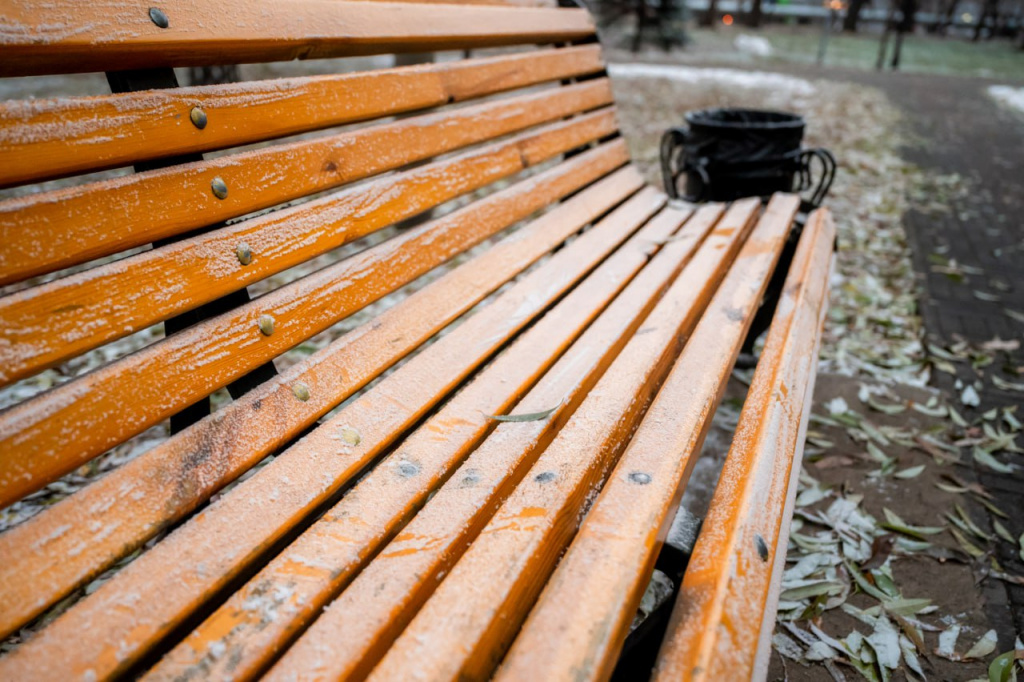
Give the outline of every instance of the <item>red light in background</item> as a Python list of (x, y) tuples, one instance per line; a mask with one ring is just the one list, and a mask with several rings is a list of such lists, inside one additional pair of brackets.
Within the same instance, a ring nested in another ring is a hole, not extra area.
[(723, 15), (722, 20), (723, 24), (727, 26), (731, 26), (733, 23), (733, 19), (732, 15), (728, 14), (724, 14), (726, 15)]

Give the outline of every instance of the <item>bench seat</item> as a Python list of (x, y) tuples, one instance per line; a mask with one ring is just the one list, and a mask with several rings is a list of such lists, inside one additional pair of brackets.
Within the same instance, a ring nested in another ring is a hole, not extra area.
[[(3, 680), (196, 679), (606, 679), (612, 675), (719, 401), (802, 207), (794, 194), (699, 206), (670, 201), (631, 166), (590, 17), (583, 9), (493, 4), (233, 0), (217, 7), (167, 0), (158, 7), (130, 0), (112, 7), (0, 0), (0, 77), (104, 71), (114, 93), (0, 101), (0, 188), (0, 251), (0, 390), (25, 397), (0, 412), (0, 508), (33, 503), (115, 452), (142, 451), (0, 535), (0, 635), (19, 641), (0, 661)], [(720, 480), (681, 583), (653, 674), (661, 680), (764, 677), (827, 296), (835, 229), (825, 209), (807, 215)], [(435, 63), (383, 69), (373, 60), (334, 62), (336, 73), (177, 88), (173, 67), (387, 54), (438, 50)], [(55, 386), (34, 393), (32, 379), (56, 368)]]

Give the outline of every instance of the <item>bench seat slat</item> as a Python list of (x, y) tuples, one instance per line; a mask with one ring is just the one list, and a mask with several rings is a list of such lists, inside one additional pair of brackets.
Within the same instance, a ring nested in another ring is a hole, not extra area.
[[(466, 459), (424, 507), (377, 555), (289, 650), (264, 679), (304, 679), (314, 677), (341, 679), (363, 679), (470, 541), (574, 411), (685, 264), (722, 213), (721, 206), (705, 206), (694, 215), (588, 331), (512, 411), (516, 414), (539, 412), (557, 406), (545, 420), (499, 424), (486, 440)], [(673, 229), (690, 214), (669, 207), (650, 223), (652, 227)], [(606, 333), (603, 328), (624, 329), (614, 341), (590, 342)]]
[[(207, 418), (23, 524), (0, 535), (0, 554), (10, 559), (0, 563), (0, 591), (4, 596), (4, 608), (0, 612), (0, 634), (6, 635), (178, 519), (355, 392), (522, 269), (640, 187), (642, 182), (636, 171), (629, 166), (600, 181), (491, 248), (280, 375), (276, 380), (263, 384)], [(583, 267), (562, 263), (563, 274), (546, 267), (551, 287), (563, 278), (583, 275)], [(292, 386), (309, 386), (309, 400), (296, 400)], [(564, 250), (571, 255), (589, 247), (594, 237)], [(615, 242), (596, 245), (590, 258), (597, 258)], [(270, 414), (275, 428), (255, 427)], [(62, 562), (52, 562), (51, 556), (62, 556)], [(237, 437), (239, 429), (247, 434), (244, 440)]]
[[(557, 6), (557, 0), (400, 0), (406, 2), (418, 2), (434, 4), (465, 4), (469, 5), (473, 4), (488, 5), (507, 5), (527, 7), (553, 7)], [(394, 2), (398, 0), (365, 0), (363, 1), (382, 2)]]
[(565, 42), (593, 35), (594, 24), (584, 9), (544, 9), (493, 6), (426, 5), (415, 3), (373, 3), (343, 0), (221, 0), (214, 4), (177, 0), (162, 0), (159, 5), (168, 25), (161, 29), (151, 17), (152, 0), (123, 0), (114, 4), (84, 4), (76, 0), (56, 0), (43, 4), (30, 0), (7, 0), (0, 11), (0, 43), (6, 58), (0, 62), (0, 76), (11, 76), (277, 61), (402, 52), (418, 52), (519, 44)]
[(587, 498), (626, 445), (637, 421), (698, 320), (722, 276), (728, 271), (756, 215), (758, 200), (745, 200), (732, 205), (680, 276), (643, 323), (651, 331), (642, 335), (635, 335), (548, 448), (541, 455), (373, 671), (368, 680), (485, 678), (490, 674), (574, 530)]
[[(603, 68), (598, 45), (588, 45), (505, 56), (338, 75), (304, 77), (83, 97), (19, 100), (0, 103), (0, 187), (129, 165), (137, 161), (221, 149), (418, 109), (422, 109), (542, 83), (595, 73)], [(188, 122), (193, 107), (200, 107), (208, 118), (202, 130)]]
[[(596, 180), (629, 161), (624, 142), (620, 138), (575, 157), (450, 214), (283, 287), (237, 309), (194, 326), (91, 373), (0, 413), (0, 507), (16, 500), (226, 384), (499, 231)], [(258, 320), (266, 314), (274, 319), (274, 332), (268, 336), (260, 332)]]
[[(150, 549), (88, 597), (67, 611), (31, 640), (0, 661), (0, 678), (81, 676), (90, 668), (100, 678), (122, 671), (205, 600), (269, 550), (278, 539), (303, 520), (385, 450), (482, 363), (630, 235), (631, 225), (610, 223), (590, 230), (450, 333), (419, 354), (247, 480)], [(595, 158), (587, 154), (577, 157), (590, 166)], [(117, 607), (129, 598), (132, 609)]]
[[(777, 195), (773, 198), (705, 312), (661, 390), (601, 492), (523, 626), (496, 677), (501, 680), (521, 679), (539, 665), (558, 680), (571, 673), (581, 679), (600, 679), (609, 677), (652, 572), (660, 545), (693, 466), (740, 347), (772, 273), (799, 205), (798, 197)], [(600, 600), (584, 597), (600, 594)]]
[[(606, 79), (551, 91), (426, 115), (314, 140), (280, 145), (206, 161), (192, 163), (0, 202), (0, 234), (6, 247), (0, 254), (0, 285), (91, 260), (352, 182), (398, 167), (611, 102), (611, 92)], [(228, 197), (220, 201), (210, 192), (211, 181), (220, 176), (229, 187)]]
[[(319, 520), (294, 541), (158, 663), (142, 678), (149, 681), (186, 679), (191, 676), (249, 678), (260, 673), (297, 632), (319, 614), (325, 603), (342, 589), (438, 485), (496, 424), (485, 415), (506, 413), (583, 333), (587, 339), (579, 341), (592, 351), (609, 352), (629, 326), (629, 313), (597, 327), (590, 326), (612, 300), (636, 277), (645, 281), (652, 239), (668, 238), (674, 225), (648, 224), (524, 333), (384, 459)], [(606, 220), (610, 223), (627, 223), (635, 230), (663, 205), (665, 196), (648, 187)], [(633, 308), (645, 308), (645, 299), (629, 301)], [(266, 613), (277, 613), (272, 623), (266, 623)]]
[[(606, 111), (555, 124), (445, 160), (345, 190), (311, 202), (238, 223), (0, 298), (0, 386), (28, 376), (99, 346), (199, 306), (439, 204), (508, 177), (542, 161), (615, 132), (614, 115)], [(250, 246), (251, 262), (242, 265), (236, 253), (241, 243)]]
[[(834, 230), (830, 216), (822, 209), (809, 216), (739, 422), (706, 519), (690, 560), (659, 657), (655, 679), (665, 682), (686, 677), (696, 680), (765, 677), (769, 644), (779, 592), (771, 589), (784, 568), (788, 531), (786, 526), (795, 493), (813, 388), (818, 344), (826, 306)], [(758, 535), (770, 554), (762, 558), (758, 549)]]

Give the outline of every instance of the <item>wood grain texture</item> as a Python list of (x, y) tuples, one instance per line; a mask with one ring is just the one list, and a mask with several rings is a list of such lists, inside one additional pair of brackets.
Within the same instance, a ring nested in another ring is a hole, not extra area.
[[(365, 677), (486, 522), (585, 397), (698, 246), (720, 214), (720, 207), (704, 207), (671, 239), (613, 303), (512, 411), (515, 415), (556, 408), (545, 420), (500, 424), (458, 468), (416, 516), (372, 560), (291, 647), (264, 679), (272, 680), (341, 678), (354, 681)], [(663, 211), (636, 236), (645, 250), (671, 236), (689, 213), (670, 208)]]
[[(442, 161), (429, 164), (299, 205), (208, 232), (0, 298), (0, 387), (237, 290), (406, 218), (520, 171), (536, 163), (614, 132), (615, 120), (609, 111), (555, 124)], [(241, 263), (236, 252), (243, 243), (251, 251), (251, 262)]]
[[(770, 202), (711, 301), (634, 436), (587, 515), (576, 536), (529, 615), (496, 677), (503, 681), (533, 678), (540, 669), (555, 679), (603, 680), (609, 678), (652, 572), (658, 554), (739, 351), (783, 247), (799, 205), (798, 196), (777, 194)], [(601, 600), (587, 599), (586, 595), (602, 594)]]
[[(485, 679), (499, 662), (566, 545), (575, 532), (587, 500), (615, 462), (672, 363), (698, 321), (746, 235), (758, 204), (757, 199), (738, 202), (729, 210), (642, 325), (651, 330), (632, 339), (564, 427), (459, 560), (370, 675), (369, 680), (424, 679)], [(534, 674), (548, 676), (547, 670)]]
[[(65, 679), (92, 670), (100, 680), (122, 672), (220, 588), (230, 582), (377, 457), (507, 341), (542, 312), (628, 236), (628, 230), (591, 230), (454, 330), (423, 351), (266, 466), (183, 525), (0, 662), (0, 678), (36, 677)], [(547, 175), (530, 188), (535, 195), (541, 185), (558, 191), (556, 176)], [(593, 168), (599, 157), (587, 153), (578, 157), (583, 168)], [(128, 600), (132, 608), (120, 608)]]
[[(484, 5), (507, 5), (525, 7), (554, 7), (558, 6), (557, 0), (402, 0), (406, 2), (419, 2), (433, 4), (460, 4), (471, 5), (475, 4)], [(397, 0), (365, 0), (363, 1), (384, 2), (393, 2)]]
[[(754, 680), (760, 640), (770, 638), (777, 602), (771, 593), (774, 567), (782, 571), (789, 518), (784, 511), (795, 493), (794, 476), (799, 470), (817, 363), (817, 349), (826, 306), (835, 231), (830, 216), (820, 209), (808, 219), (741, 416), (701, 533), (694, 548), (658, 659), (655, 679), (662, 681), (681, 679), (716, 680), (724, 676)], [(770, 556), (759, 556), (757, 537), (767, 546)], [(768, 632), (761, 632), (763, 622), (768, 622)]]
[[(463, 147), (612, 102), (607, 80), (433, 114), (318, 139), (280, 145), (228, 156), (0, 202), (0, 283), (15, 281), (108, 255), (336, 187)], [(229, 188), (228, 197), (219, 200), (210, 190), (211, 181), (220, 176)]]
[[(333, 507), (195, 629), (143, 677), (150, 682), (185, 679), (189, 677), (251, 679), (259, 675), (320, 612), (412, 514), (416, 512), (454, 466), (470, 452), (496, 424), (487, 415), (502, 414), (514, 406), (647, 262), (650, 243), (634, 237), (518, 338), (391, 453), (386, 456)], [(664, 204), (665, 196), (648, 187), (613, 212), (596, 229), (624, 228), (632, 232)], [(614, 338), (591, 339), (602, 349), (614, 345)], [(276, 614), (270, 623), (262, 614), (269, 610)]]
[[(0, 564), (0, 637), (10, 634), (49, 606), (194, 509), (222, 487), (281, 446), (468, 309), (517, 272), (640, 187), (642, 180), (629, 166), (600, 181), (475, 258), (268, 382), (239, 398), (212, 415), (23, 524), (0, 535), (0, 554), (8, 558)], [(307, 385), (310, 396), (306, 401), (296, 400), (292, 386)], [(579, 247), (567, 247), (569, 253), (586, 247), (586, 241)]]
[[(0, 506), (9, 504), (222, 386), (477, 243), (628, 162), (624, 141), (615, 140), (571, 159), (450, 214), (283, 287), (229, 313), (213, 318), (95, 371), (0, 413)], [(270, 337), (260, 332), (257, 320), (266, 314), (275, 319), (275, 330)], [(508, 152), (521, 165), (530, 157), (513, 146)], [(542, 159), (560, 151), (556, 147), (538, 155)]]
[[(221, 149), (424, 108), (596, 72), (603, 68), (598, 45), (583, 46), (356, 73), (279, 79), (96, 96), (11, 100), (0, 103), (0, 187), (129, 165), (137, 161)], [(197, 106), (207, 115), (204, 129), (190, 123), (190, 112)]]
[(285, 4), (271, 0), (221, 0), (215, 4), (176, 0), (163, 0), (158, 4), (168, 24), (162, 29), (150, 18), (151, 0), (113, 0), (103, 3), (82, 3), (75, 0), (57, 0), (43, 4), (29, 0), (7, 0), (0, 8), (0, 45), (6, 57), (0, 64), (0, 76), (6, 76), (260, 62), (402, 52), (419, 52), (517, 44), (566, 42), (594, 34), (594, 24), (585, 9), (563, 9), (358, 2), (343, 0), (291, 0)]

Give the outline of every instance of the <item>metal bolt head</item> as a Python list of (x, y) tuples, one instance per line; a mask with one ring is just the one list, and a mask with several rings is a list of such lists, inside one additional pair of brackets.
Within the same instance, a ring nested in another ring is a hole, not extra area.
[(292, 388), (293, 393), (297, 399), (303, 402), (308, 401), (310, 397), (310, 392), (309, 387), (305, 384), (300, 382), (293, 385)]
[(240, 263), (244, 266), (250, 264), (252, 259), (252, 254), (251, 249), (248, 244), (243, 242), (236, 247), (236, 255)]
[(263, 315), (258, 318), (257, 324), (260, 331), (266, 336), (270, 336), (274, 331), (275, 321), (273, 317), (269, 315)]
[(340, 429), (339, 435), (342, 441), (349, 446), (357, 446), (361, 441), (361, 436), (357, 429), (350, 426), (345, 426)]
[(200, 130), (205, 128), (208, 121), (206, 113), (202, 108), (195, 106), (190, 110), (190, 119), (194, 126)]
[(633, 483), (640, 485), (648, 485), (651, 481), (651, 477), (649, 473), (633, 471), (628, 476), (628, 480)]
[(212, 192), (217, 198), (222, 200), (226, 198), (228, 194), (228, 188), (223, 179), (218, 176), (211, 181), (211, 188)]
[(759, 534), (755, 534), (755, 546), (758, 554), (762, 561), (767, 562), (770, 556), (768, 547), (763, 537)]
[(165, 29), (169, 27), (169, 20), (166, 14), (160, 9), (155, 7), (151, 7), (148, 12), (150, 18), (153, 23), (160, 28)]

